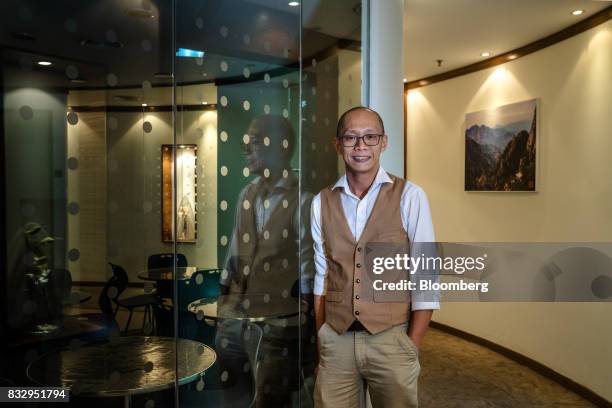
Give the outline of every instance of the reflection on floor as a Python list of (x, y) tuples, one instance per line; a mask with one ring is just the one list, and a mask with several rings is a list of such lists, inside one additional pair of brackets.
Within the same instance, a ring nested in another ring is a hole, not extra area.
[(540, 375), (532, 370), (484, 347), (435, 329), (429, 329), (420, 354), (420, 360), (422, 369), (419, 384), (420, 408), (509, 407), (532, 408), (549, 407), (595, 407), (591, 403), (553, 381)]

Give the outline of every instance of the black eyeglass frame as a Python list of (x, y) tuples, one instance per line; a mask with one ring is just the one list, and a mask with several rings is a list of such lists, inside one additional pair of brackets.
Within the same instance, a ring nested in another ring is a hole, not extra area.
[[(360, 139), (363, 141), (364, 145), (371, 147), (376, 146), (380, 143), (380, 141), (384, 135), (385, 134), (366, 134), (362, 136), (353, 136), (347, 135), (339, 136), (335, 137), (341, 142), (344, 147), (353, 147), (357, 145)], [(368, 143), (366, 140), (367, 137), (371, 137), (372, 136), (376, 136), (376, 142), (373, 144)], [(346, 144), (346, 142), (345, 138), (350, 138), (348, 137), (356, 139), (355, 140), (353, 144)]]

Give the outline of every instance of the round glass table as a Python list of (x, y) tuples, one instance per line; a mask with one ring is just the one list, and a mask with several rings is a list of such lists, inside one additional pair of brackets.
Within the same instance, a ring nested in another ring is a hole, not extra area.
[(207, 318), (215, 320), (220, 319), (228, 319), (247, 320), (253, 322), (259, 322), (271, 319), (276, 319), (292, 317), (308, 310), (308, 304), (304, 301), (299, 301), (295, 298), (289, 296), (285, 297), (279, 296), (275, 297), (268, 294), (233, 294), (229, 295), (223, 295), (216, 298), (204, 298), (191, 302), (188, 306), (188, 310), (199, 318)]
[(79, 348), (58, 351), (43, 355), (31, 362), (27, 368), (27, 375), (30, 380), (39, 385), (69, 388), (74, 396), (91, 397), (102, 397), (123, 396), (128, 405), (131, 396), (173, 388), (177, 379), (180, 386), (199, 379), (203, 373), (213, 365), (216, 359), (216, 354), (213, 349), (199, 342), (178, 338), (150, 336), (118, 337), (108, 342), (83, 346)]

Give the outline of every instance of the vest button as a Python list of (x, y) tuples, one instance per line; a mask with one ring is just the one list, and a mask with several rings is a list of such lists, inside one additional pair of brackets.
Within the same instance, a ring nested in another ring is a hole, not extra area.
[(359, 300), (357, 299), (360, 299), (360, 297), (361, 296), (357, 295), (356, 294), (355, 299)]
[(358, 262), (356, 265), (357, 268), (360, 268), (361, 266), (360, 262), (359, 264)]
[(358, 277), (356, 280), (356, 283), (360, 283), (360, 279)]
[(355, 311), (355, 315), (359, 315), (361, 313), (359, 311)]

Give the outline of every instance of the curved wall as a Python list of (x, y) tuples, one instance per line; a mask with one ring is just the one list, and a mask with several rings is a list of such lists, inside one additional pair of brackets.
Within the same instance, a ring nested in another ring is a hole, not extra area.
[[(552, 46), (506, 64), (410, 91), (408, 95), (406, 154), (407, 177), (424, 188), (430, 200), (438, 240), (460, 242), (566, 242), (589, 241), (612, 242), (612, 110), (612, 20)], [(479, 336), (530, 357), (612, 401), (612, 303), (445, 303), (434, 316), (434, 320)], [(540, 129), (538, 150), (537, 193), (464, 193), (464, 118), (467, 113), (532, 98), (540, 98)]]

